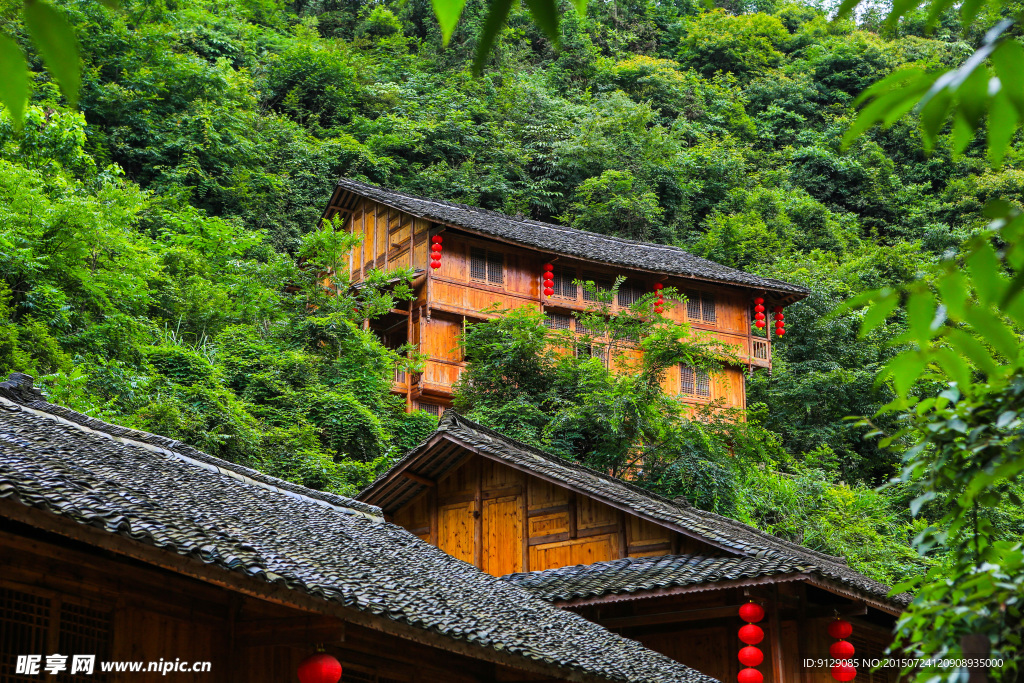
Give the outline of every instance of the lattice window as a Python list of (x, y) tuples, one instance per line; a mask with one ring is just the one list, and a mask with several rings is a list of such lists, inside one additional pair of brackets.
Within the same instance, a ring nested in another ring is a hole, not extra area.
[(472, 248), (470, 260), (470, 278), (476, 280), (486, 280), (486, 275), (487, 253), (485, 249), (477, 248)]
[(20, 654), (28, 655), (35, 654), (44, 656), (51, 653), (47, 652), (47, 637), (51, 614), (51, 603), (50, 599), (0, 587), (0, 659), (0, 682), (6, 683), (38, 681), (40, 677), (15, 675), (16, 657)]
[(687, 301), (687, 316), (690, 321), (699, 321), (707, 323), (717, 323), (717, 313), (715, 297), (713, 293), (708, 292), (686, 291)]
[(0, 678), (0, 683), (20, 683), (39, 680), (39, 676), (15, 675), (17, 655), (42, 655), (44, 665), (46, 655), (61, 654), (68, 656), (67, 671), (59, 675), (60, 680), (72, 683), (105, 681), (106, 677), (97, 670), (91, 675), (78, 674), (70, 676), (71, 655), (96, 655), (96, 662), (109, 660), (109, 646), (111, 639), (111, 613), (76, 604), (0, 587)]
[(576, 272), (574, 269), (556, 268), (553, 273), (554, 277), (553, 284), (554, 295), (565, 298), (573, 299), (577, 298)]
[[(581, 279), (586, 282), (591, 282), (602, 292), (610, 290), (612, 286), (612, 281), (605, 277), (592, 273), (583, 272)], [(599, 301), (597, 293), (584, 288), (583, 291), (583, 299), (586, 301), (595, 302)]]
[(576, 356), (579, 358), (589, 358), (591, 357), (598, 358), (604, 365), (607, 361), (607, 350), (603, 345), (597, 344), (585, 344), (581, 343), (576, 345)]
[[(108, 648), (111, 638), (110, 614), (86, 607), (62, 602), (60, 612), (60, 623), (58, 639), (58, 652), (62, 654), (95, 654), (98, 662), (108, 660)], [(68, 673), (61, 675), (61, 680), (73, 683), (86, 683), (90, 681), (103, 680), (103, 676), (79, 674), (72, 676)]]
[(436, 417), (440, 417), (443, 411), (441, 406), (437, 404), (427, 403), (423, 403), (419, 403), (419, 408), (423, 410), (427, 413)]
[(504, 254), (500, 252), (495, 252), (482, 248), (473, 247), (470, 251), (470, 279), (482, 281), (492, 284), (501, 285), (504, 281)]
[(618, 304), (621, 306), (629, 306), (637, 302), (644, 295), (644, 290), (640, 287), (633, 283), (625, 282), (620, 287), (618, 291)]
[(682, 395), (709, 398), (711, 394), (710, 377), (707, 371), (682, 364), (680, 366), (680, 392)]
[(487, 251), (487, 281), (491, 284), (501, 285), (504, 281), (503, 277), (504, 267), (504, 255), (500, 252), (495, 252)]
[(572, 320), (571, 316), (565, 314), (553, 313), (546, 313), (545, 318), (545, 326), (552, 329), (565, 330), (570, 329), (571, 320)]

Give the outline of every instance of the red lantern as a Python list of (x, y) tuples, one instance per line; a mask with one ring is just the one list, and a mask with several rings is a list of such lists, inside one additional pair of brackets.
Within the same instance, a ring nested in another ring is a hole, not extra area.
[(780, 313), (775, 313), (774, 315), (774, 319), (778, 321), (784, 320), (784, 314)]
[(748, 645), (755, 645), (761, 642), (764, 637), (764, 633), (761, 628), (753, 624), (747, 624), (739, 629), (739, 639), (744, 643)]
[(433, 269), (437, 269), (441, 267), (441, 265), (440, 261), (431, 261), (430, 266)]
[(838, 681), (845, 682), (851, 681), (856, 677), (857, 669), (848, 662), (842, 662), (832, 667), (831, 673), (833, 678)]
[(443, 239), (440, 235), (434, 235), (431, 241), (436, 244), (438, 244), (442, 243)]
[(763, 683), (763, 675), (756, 669), (750, 668), (740, 669), (737, 678), (738, 683)]
[(759, 312), (755, 314), (755, 320), (762, 321), (765, 319), (765, 314), (761, 312)]
[(852, 658), (855, 653), (855, 648), (849, 641), (843, 640), (838, 640), (831, 645), (829, 650), (830, 655), (833, 659), (844, 660)]
[(760, 297), (754, 299), (754, 303), (757, 304), (762, 304), (764, 303), (764, 299)]
[(543, 276), (543, 280), (546, 282), (553, 282), (554, 278), (553, 273), (549, 272), (545, 272)]
[(753, 646), (747, 646), (739, 650), (738, 657), (740, 663), (747, 667), (755, 667), (761, 664), (764, 658), (762, 651), (758, 648)]
[(548, 263), (543, 266), (543, 270), (546, 271), (553, 271), (554, 266), (552, 264)]
[(847, 621), (837, 618), (828, 625), (828, 633), (832, 638), (839, 639), (847, 639), (852, 633), (852, 625)]
[(439, 243), (434, 243), (431, 247), (431, 251), (435, 253), (439, 253), (441, 252), (443, 248), (441, 244)]
[(749, 602), (739, 607), (739, 617), (744, 621), (750, 623), (755, 623), (760, 621), (764, 618), (765, 612), (762, 606), (755, 602)]
[(775, 306), (773, 310), (776, 313), (782, 313), (783, 311), (783, 306)]
[(785, 331), (784, 328), (778, 328), (778, 326), (775, 330), (775, 334), (780, 337), (785, 335)]
[(554, 289), (550, 287), (546, 287), (543, 291), (545, 295), (551, 297), (554, 293)]
[(663, 312), (663, 307), (659, 305), (654, 307), (654, 312), (658, 314), (662, 314)]
[(297, 677), (301, 683), (338, 683), (342, 675), (342, 667), (339, 661), (334, 657), (325, 653), (317, 653), (307, 658), (300, 663), (297, 669)]
[(656, 291), (662, 290), (664, 286), (662, 283), (655, 283), (653, 287)]
[(762, 320), (758, 320), (754, 323), (757, 328), (764, 328), (766, 323)]
[(761, 313), (765, 311), (765, 307), (761, 304), (757, 304), (754, 309), (757, 312)]

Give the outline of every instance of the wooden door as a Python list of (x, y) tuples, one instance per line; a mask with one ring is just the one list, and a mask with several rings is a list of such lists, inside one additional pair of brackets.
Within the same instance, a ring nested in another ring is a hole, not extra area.
[(483, 501), (483, 571), (496, 576), (522, 571), (523, 541), (523, 524), (520, 500), (518, 496), (507, 496)]
[(472, 564), (474, 560), (474, 519), (473, 514), (474, 502), (470, 501), (440, 507), (438, 511), (438, 522), (439, 530), (438, 537), (440, 549), (457, 558)]

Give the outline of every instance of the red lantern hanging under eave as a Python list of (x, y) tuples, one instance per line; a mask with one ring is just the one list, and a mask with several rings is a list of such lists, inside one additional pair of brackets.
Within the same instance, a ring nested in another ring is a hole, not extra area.
[(855, 653), (855, 648), (849, 641), (843, 640), (838, 640), (829, 647), (830, 658), (840, 660), (844, 660), (851, 659)]
[(856, 677), (857, 671), (853, 665), (847, 661), (848, 662), (842, 662), (832, 667), (831, 672), (833, 678), (838, 681), (845, 682), (851, 681)]
[(757, 669), (751, 668), (740, 669), (737, 678), (738, 683), (763, 683), (763, 675)]
[(755, 602), (749, 602), (739, 607), (739, 615), (742, 620), (749, 623), (754, 623), (759, 622), (764, 618), (765, 612), (762, 606)]
[(748, 645), (755, 645), (763, 641), (764, 635), (763, 629), (753, 624), (747, 624), (739, 629), (739, 639), (744, 643)]
[(301, 683), (338, 683), (342, 675), (342, 666), (336, 658), (328, 654), (320, 652), (308, 657), (300, 663), (297, 669), (297, 677)]
[(850, 622), (837, 618), (830, 623), (828, 627), (828, 633), (830, 637), (837, 639), (847, 639), (852, 633), (852, 625)]

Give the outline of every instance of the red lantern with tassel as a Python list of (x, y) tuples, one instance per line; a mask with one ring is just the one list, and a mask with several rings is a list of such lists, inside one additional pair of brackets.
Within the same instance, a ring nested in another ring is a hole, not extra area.
[(855, 653), (855, 648), (849, 641), (843, 640), (838, 640), (831, 645), (829, 650), (831, 658), (839, 660), (844, 660), (851, 659)]
[(301, 683), (338, 683), (342, 675), (342, 666), (336, 658), (323, 652), (319, 652), (308, 657), (300, 663), (297, 669), (297, 677)]
[(747, 646), (740, 649), (738, 656), (740, 663), (748, 667), (755, 667), (761, 664), (764, 658), (763, 652), (758, 648), (754, 646)]
[(842, 662), (832, 667), (831, 672), (833, 678), (838, 681), (845, 682), (851, 681), (856, 677), (857, 671), (853, 665), (847, 661), (848, 662)]
[(757, 669), (751, 668), (740, 669), (737, 678), (738, 683), (763, 683), (763, 675)]

